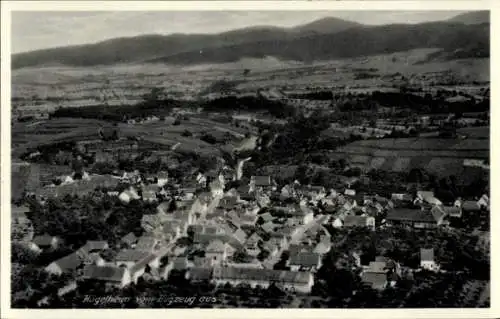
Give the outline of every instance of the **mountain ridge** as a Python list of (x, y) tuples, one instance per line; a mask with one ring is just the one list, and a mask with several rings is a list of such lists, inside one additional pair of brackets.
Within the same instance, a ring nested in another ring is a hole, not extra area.
[[(185, 65), (213, 62), (232, 62), (241, 58), (273, 56), (287, 60), (309, 61), (328, 58), (351, 57), (374, 53), (384, 53), (416, 48), (431, 47), (443, 42), (442, 48), (448, 50), (461, 50), (473, 47), (489, 52), (489, 24), (486, 31), (486, 24), (475, 24), (462, 22), (478, 21), (477, 12), (470, 12), (445, 21), (416, 24), (397, 24), (377, 26), (370, 26), (346, 20), (330, 17), (317, 20), (310, 23), (289, 28), (266, 26), (257, 26), (233, 30), (215, 34), (198, 34), (144, 35), (111, 39), (96, 43), (39, 50), (12, 55), (12, 68), (34, 67), (57, 63), (63, 65), (79, 67), (131, 63), (171, 63)], [(454, 46), (448, 39), (453, 39), (457, 42)], [(359, 45), (362, 50), (354, 48)]]

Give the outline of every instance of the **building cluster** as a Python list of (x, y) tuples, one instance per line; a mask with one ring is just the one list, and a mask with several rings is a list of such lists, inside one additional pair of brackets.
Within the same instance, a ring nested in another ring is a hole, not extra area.
[[(165, 171), (145, 176), (136, 172), (125, 172), (120, 176), (93, 176), (89, 179), (49, 188), (56, 190), (48, 193), (44, 187), (42, 197), (62, 196), (67, 193), (80, 195), (99, 187), (105, 187), (109, 196), (115, 196), (125, 205), (137, 199), (157, 206), (154, 214), (143, 214), (141, 222), (142, 234), (126, 233), (118, 244), (112, 247), (105, 241), (89, 241), (82, 247), (70, 254), (52, 262), (45, 267), (45, 271), (58, 275), (65, 273), (75, 274), (75, 283), (83, 281), (98, 281), (114, 287), (124, 287), (139, 280), (166, 280), (173, 270), (184, 270), (187, 278), (193, 281), (207, 280), (219, 285), (244, 283), (253, 286), (267, 287), (272, 284), (301, 293), (309, 293), (314, 283), (314, 276), (332, 246), (331, 235), (328, 228), (364, 228), (374, 230), (378, 227), (401, 225), (418, 229), (430, 229), (447, 226), (450, 218), (462, 218), (463, 214), (476, 213), (483, 209), (489, 209), (489, 198), (485, 195), (475, 201), (463, 201), (458, 199), (453, 203), (443, 203), (429, 191), (418, 191), (415, 197), (410, 194), (392, 194), (391, 199), (376, 195), (358, 194), (355, 189), (356, 178), (346, 181), (344, 189), (329, 190), (317, 185), (302, 185), (296, 182), (281, 187), (269, 176), (252, 176), (249, 181), (236, 188), (228, 188), (228, 182), (236, 179), (234, 170), (224, 166), (220, 171), (198, 172), (181, 180), (172, 178)], [(402, 274), (398, 262), (382, 257), (378, 257), (363, 267), (358, 261), (363, 281), (376, 289), (394, 285)], [(13, 223), (27, 235), (19, 239), (35, 252), (57, 248), (61, 241), (57, 234), (33, 236), (25, 206), (14, 209)], [(421, 248), (421, 268), (436, 271), (440, 270), (433, 249)], [(110, 249), (114, 252), (113, 258), (103, 257)], [(124, 189), (116, 190), (117, 183), (129, 185)], [(289, 253), (287, 260), (282, 260), (285, 250)], [(65, 291), (76, 286), (71, 281)], [(281, 263), (283, 268), (275, 267)]]

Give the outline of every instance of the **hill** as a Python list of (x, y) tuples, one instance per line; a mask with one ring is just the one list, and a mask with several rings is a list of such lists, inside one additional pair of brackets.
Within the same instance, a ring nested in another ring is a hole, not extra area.
[(447, 52), (464, 52), (459, 58), (474, 57), (489, 57), (489, 25), (469, 25), (439, 22), (414, 25), (391, 25), (371, 27), (358, 27), (331, 34), (317, 34), (291, 39), (282, 39), (218, 47), (207, 48), (201, 51), (194, 51), (172, 54), (149, 62), (183, 65), (206, 63), (220, 63), (237, 61), (244, 57), (261, 58), (272, 56), (284, 60), (289, 60), (309, 62), (313, 61), (364, 56), (404, 51), (421, 48), (440, 48)]
[[(335, 18), (326, 18), (304, 25), (292, 28), (281, 28), (269, 26), (247, 28), (216, 34), (198, 34), (148, 35), (114, 39), (94, 44), (48, 49), (17, 54), (12, 56), (12, 65), (14, 69), (32, 66), (59, 64), (70, 66), (89, 66), (144, 62), (186, 65), (232, 62), (245, 58), (261, 58), (271, 56), (284, 60), (294, 60), (307, 62), (327, 59), (363, 56), (409, 50), (419, 48), (441, 48), (447, 52), (461, 51), (472, 54), (476, 57), (479, 51), (481, 57), (489, 56), (489, 24), (467, 24), (460, 22), (439, 22), (410, 25), (367, 26)], [(460, 15), (456, 20), (464, 20), (464, 16)]]
[(449, 18), (449, 22), (458, 23), (462, 23), (467, 25), (476, 24), (490, 23), (490, 12), (488, 11), (474, 11), (458, 15), (450, 19)]
[(217, 34), (183, 34), (161, 35), (147, 35), (123, 38), (118, 38), (92, 44), (46, 49), (16, 54), (12, 56), (12, 65), (14, 69), (25, 67), (58, 64), (70, 66), (84, 66), (109, 65), (150, 60), (168, 55), (173, 55), (189, 51), (197, 52), (211, 48), (266, 41), (288, 40), (313, 34), (332, 33), (342, 31), (361, 24), (335, 18), (329, 18), (320, 20), (304, 25), (291, 28), (283, 28), (271, 26), (258, 26), (234, 30)]

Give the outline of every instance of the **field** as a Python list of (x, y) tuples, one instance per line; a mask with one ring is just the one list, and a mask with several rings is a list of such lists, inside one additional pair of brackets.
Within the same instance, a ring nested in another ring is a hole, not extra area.
[[(97, 139), (100, 128), (116, 129), (120, 137), (127, 137), (140, 138), (144, 141), (157, 145), (160, 150), (174, 150), (180, 152), (194, 152), (202, 155), (220, 155), (221, 147), (225, 150), (231, 151), (235, 148), (244, 145), (250, 146), (255, 139), (252, 135), (249, 140), (245, 139), (245, 133), (251, 132), (247, 129), (237, 128), (231, 125), (201, 117), (192, 117), (188, 120), (183, 120), (181, 125), (172, 125), (162, 121), (140, 124), (127, 124), (123, 123), (116, 126), (104, 121), (84, 119), (69, 118), (53, 119), (30, 123), (14, 123), (12, 127), (12, 152), (13, 158), (18, 157), (28, 150), (34, 149), (38, 146), (60, 142), (74, 142)], [(224, 145), (217, 144), (213, 145), (201, 140), (200, 136), (205, 133), (228, 135), (229, 141)], [(193, 135), (185, 136), (186, 130)]]
[[(391, 89), (401, 83), (401, 75), (408, 79), (410, 84), (423, 85), (428, 84), (437, 85), (442, 82), (453, 81), (463, 81), (467, 83), (489, 81), (489, 59), (483, 58), (433, 62), (426, 62), (426, 56), (437, 50), (430, 48), (353, 59), (335, 60), (308, 63), (284, 61), (271, 57), (259, 59), (243, 59), (232, 63), (208, 64), (185, 67), (166, 65), (137, 64), (133, 65), (83, 68), (60, 67), (30, 68), (13, 70), (12, 79), (12, 96), (20, 101), (12, 104), (20, 109), (31, 107), (35, 104), (67, 107), (99, 102), (105, 96), (110, 104), (119, 103), (135, 102), (154, 87), (162, 88), (172, 96), (185, 99), (194, 99), (214, 83), (222, 80), (236, 84), (235, 89), (243, 93), (274, 87), (292, 91), (307, 88), (335, 88), (356, 92)], [(369, 78), (363, 78), (359, 74), (369, 74)], [(62, 101), (56, 103), (49, 99), (56, 99)], [(251, 71), (244, 75), (244, 69)]]
[(407, 172), (415, 168), (422, 168), (439, 176), (457, 175), (461, 173), (464, 159), (476, 159), (489, 160), (489, 139), (485, 133), (490, 129), (482, 126), (482, 128), (469, 128), (463, 131), (469, 134), (467, 139), (412, 138), (369, 140), (356, 141), (332, 153), (332, 156), (339, 159), (347, 157), (352, 164), (369, 169), (376, 169), (399, 172)]

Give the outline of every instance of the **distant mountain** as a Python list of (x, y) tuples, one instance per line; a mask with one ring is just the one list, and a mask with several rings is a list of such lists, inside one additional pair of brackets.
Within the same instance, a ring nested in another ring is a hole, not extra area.
[(442, 22), (408, 25), (367, 26), (356, 23), (334, 18), (326, 18), (308, 24), (292, 28), (283, 28), (268, 26), (263, 26), (240, 29), (217, 34), (196, 34), (150, 35), (114, 39), (93, 44), (40, 50), (12, 55), (12, 68), (17, 68), (55, 64), (61, 64), (71, 66), (85, 66), (110, 65), (124, 63), (168, 63), (186, 65), (205, 63), (233, 62), (245, 58), (259, 58), (271, 56), (285, 60), (309, 61), (360, 56), (409, 50), (410, 49), (436, 47), (447, 51), (475, 49), (489, 53), (489, 25), (469, 25), (459, 22)]
[(351, 28), (364, 26), (362, 24), (354, 22), (331, 17), (320, 19), (307, 24), (296, 27), (292, 29), (293, 32), (298, 33), (304, 35), (314, 33), (326, 34), (340, 32)]
[[(197, 51), (186, 52), (170, 55), (149, 62), (186, 65), (192, 64), (234, 62), (244, 57), (262, 58), (270, 55), (284, 60), (292, 60), (308, 62), (320, 60), (365, 56), (403, 51), (420, 48), (440, 48), (445, 52), (453, 52), (458, 51), (469, 52), (471, 57), (482, 57), (489, 56), (489, 25), (466, 25), (462, 24), (437, 22), (415, 25), (390, 25), (384, 26), (351, 28), (344, 31), (331, 34), (319, 34), (291, 39), (282, 39), (270, 41), (265, 41), (205, 49), (201, 52)], [(462, 54), (461, 58), (468, 57)]]
[(458, 15), (448, 20), (450, 22), (461, 23), (469, 25), (473, 24), (477, 24), (490, 23), (490, 12), (488, 11), (471, 11), (473, 12), (469, 12), (462, 14)]

